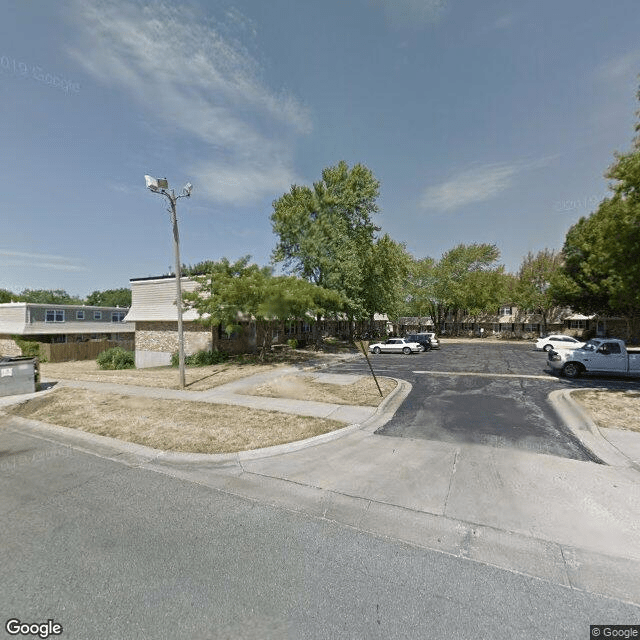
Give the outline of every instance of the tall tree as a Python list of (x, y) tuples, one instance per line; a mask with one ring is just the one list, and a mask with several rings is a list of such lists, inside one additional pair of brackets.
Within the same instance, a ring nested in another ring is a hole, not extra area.
[(110, 289), (102, 291), (93, 291), (86, 299), (86, 304), (93, 306), (124, 307), (131, 307), (131, 290), (128, 288), (120, 288), (118, 289)]
[(452, 313), (458, 323), (461, 313), (465, 311), (475, 317), (486, 311), (492, 311), (502, 302), (506, 276), (503, 266), (497, 263), (500, 253), (496, 245), (474, 243), (469, 245), (461, 244), (444, 253), (437, 262), (430, 258), (414, 261), (410, 270), (410, 301), (408, 307), (416, 315), (430, 315), (436, 326), (442, 327), (447, 316)]
[[(584, 313), (596, 313), (604, 315), (622, 315), (627, 321), (628, 337), (638, 337), (640, 333), (640, 221), (640, 136), (636, 136), (631, 152), (616, 155), (616, 161), (604, 175), (614, 181), (610, 185), (613, 195), (603, 200), (596, 211), (587, 218), (582, 218), (568, 230), (563, 248), (564, 267), (552, 283), (552, 290), (558, 301)], [(636, 131), (640, 132), (640, 121), (636, 126)]]
[(562, 267), (562, 254), (546, 248), (536, 254), (529, 252), (523, 260), (520, 266), (513, 295), (513, 301), (519, 308), (524, 310), (528, 309), (542, 316), (543, 331), (546, 335), (549, 315), (558, 305), (551, 289), (551, 282), (556, 278)]
[(406, 286), (406, 280), (410, 269), (411, 259), (404, 244), (398, 243), (391, 239), (389, 234), (385, 234), (371, 245), (369, 252), (365, 256), (362, 278), (362, 304), (373, 329), (373, 322), (375, 313), (387, 314), (391, 318), (397, 318), (406, 302), (407, 293)]
[(378, 209), (379, 183), (368, 168), (358, 163), (351, 168), (342, 160), (338, 165), (323, 169), (321, 180), (313, 184), (313, 188), (293, 185), (289, 192), (273, 202), (272, 225), (278, 241), (272, 255), (273, 262), (282, 264), (289, 273), (295, 274), (317, 285), (336, 292), (347, 300), (346, 311), (350, 317), (366, 317), (368, 313), (365, 297), (363, 280), (367, 258), (372, 250), (374, 234), (378, 229), (370, 218)]

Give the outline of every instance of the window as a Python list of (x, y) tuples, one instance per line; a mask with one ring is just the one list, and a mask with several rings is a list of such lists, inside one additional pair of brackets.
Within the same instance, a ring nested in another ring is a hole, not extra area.
[(615, 354), (620, 354), (621, 352), (620, 345), (616, 343), (606, 343), (602, 345), (601, 349), (604, 353)]
[(510, 306), (504, 306), (500, 308), (499, 313), (500, 316), (509, 315), (513, 314), (512, 313), (512, 307)]
[(585, 329), (586, 327), (586, 321), (584, 320), (569, 320), (569, 328), (572, 329)]
[(78, 310), (76, 313), (76, 320), (84, 320), (85, 318), (85, 311), (83, 310)]
[(524, 331), (528, 333), (534, 333), (538, 332), (539, 328), (538, 324), (529, 323), (525, 323), (524, 326)]
[(101, 320), (102, 318), (102, 312), (100, 311), (94, 311), (94, 312), (93, 316), (94, 320)]
[(114, 322), (121, 322), (123, 321), (125, 316), (126, 316), (126, 312), (112, 312), (111, 317), (111, 321)]
[(65, 322), (64, 310), (54, 309), (47, 309), (45, 315), (45, 322)]

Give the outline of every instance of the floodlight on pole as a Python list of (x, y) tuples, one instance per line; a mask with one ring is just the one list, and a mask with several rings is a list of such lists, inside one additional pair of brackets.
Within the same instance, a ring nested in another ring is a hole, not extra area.
[(169, 211), (173, 228), (176, 284), (176, 303), (178, 314), (178, 347), (179, 363), (180, 385), (181, 390), (185, 388), (185, 368), (184, 337), (182, 317), (183, 313), (181, 281), (181, 265), (179, 247), (179, 238), (176, 209), (177, 200), (182, 197), (190, 197), (193, 187), (191, 183), (186, 184), (181, 194), (176, 196), (173, 190), (169, 190), (168, 182), (166, 178), (157, 179), (145, 174), (145, 180), (147, 188), (153, 192), (163, 195), (169, 200), (171, 207)]

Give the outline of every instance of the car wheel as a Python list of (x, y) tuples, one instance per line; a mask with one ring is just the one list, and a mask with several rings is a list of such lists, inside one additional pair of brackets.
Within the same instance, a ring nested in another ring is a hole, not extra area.
[(570, 363), (565, 364), (562, 370), (563, 375), (570, 379), (574, 379), (579, 377), (582, 372), (582, 368), (579, 364), (570, 362)]
[(431, 345), (423, 345), (423, 352), (427, 352), (431, 350), (432, 349)]
[(379, 347), (375, 347), (373, 350), (374, 355), (375, 354), (379, 354), (381, 353), (381, 349)]
[(404, 347), (402, 350), (402, 351), (405, 355), (409, 355), (411, 352), (411, 348), (407, 347)]
[(543, 347), (543, 351), (548, 352), (553, 349), (553, 346), (550, 344), (548, 344)]

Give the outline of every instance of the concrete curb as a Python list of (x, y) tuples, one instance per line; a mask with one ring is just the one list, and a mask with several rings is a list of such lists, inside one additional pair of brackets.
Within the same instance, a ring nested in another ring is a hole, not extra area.
[(582, 389), (564, 389), (551, 392), (548, 397), (551, 404), (556, 412), (577, 439), (607, 465), (633, 469), (640, 472), (640, 465), (626, 455), (608, 441), (602, 434), (588, 412), (571, 397), (571, 393)]

